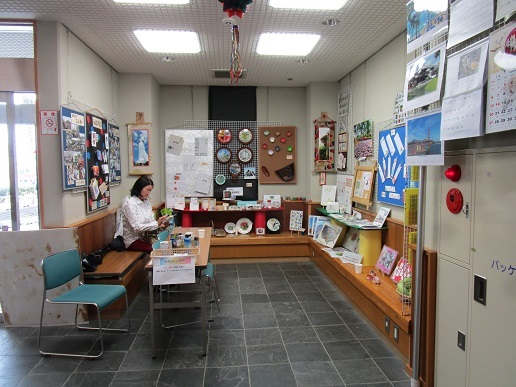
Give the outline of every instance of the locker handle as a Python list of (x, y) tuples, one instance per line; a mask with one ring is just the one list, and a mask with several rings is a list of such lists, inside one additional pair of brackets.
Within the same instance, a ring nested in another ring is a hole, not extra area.
[(487, 278), (478, 275), (474, 275), (474, 300), (480, 303), (481, 304), (486, 305), (487, 282)]

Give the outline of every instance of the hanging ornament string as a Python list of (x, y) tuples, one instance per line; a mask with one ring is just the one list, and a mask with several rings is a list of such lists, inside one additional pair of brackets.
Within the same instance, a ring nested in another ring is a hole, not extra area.
[(239, 41), (239, 29), (238, 25), (232, 25), (232, 47), (230, 59), (230, 79), (231, 79), (230, 83), (233, 83), (234, 80), (237, 85), (238, 80), (242, 73), (242, 68), (240, 60)]

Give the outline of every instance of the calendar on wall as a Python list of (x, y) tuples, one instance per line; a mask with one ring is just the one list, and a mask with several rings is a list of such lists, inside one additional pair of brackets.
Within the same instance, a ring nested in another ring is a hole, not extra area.
[(513, 129), (516, 118), (516, 73), (514, 70), (510, 71), (510, 64), (514, 57), (512, 53), (512, 48), (516, 39), (516, 22), (513, 22), (494, 32), (490, 35), (489, 48), (488, 97), (486, 111), (486, 133), (493, 133)]

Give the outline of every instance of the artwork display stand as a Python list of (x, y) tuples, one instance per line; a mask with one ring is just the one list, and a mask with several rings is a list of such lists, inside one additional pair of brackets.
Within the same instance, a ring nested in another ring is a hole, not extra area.
[(353, 191), (352, 201), (366, 206), (368, 210), (372, 204), (371, 198), (374, 187), (375, 176), (376, 168), (376, 164), (369, 166), (357, 166), (355, 172), (354, 184)]

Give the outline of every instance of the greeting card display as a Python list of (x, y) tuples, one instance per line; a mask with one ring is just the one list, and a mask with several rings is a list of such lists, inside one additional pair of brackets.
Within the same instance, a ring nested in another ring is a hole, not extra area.
[(382, 249), (376, 265), (377, 268), (385, 273), (385, 274), (390, 275), (396, 261), (396, 258), (399, 252), (395, 250), (385, 245), (384, 245)]
[(391, 279), (397, 284), (398, 283), (403, 279), (412, 277), (412, 266), (405, 257), (401, 257), (398, 262), (396, 266), (396, 267), (391, 275)]

